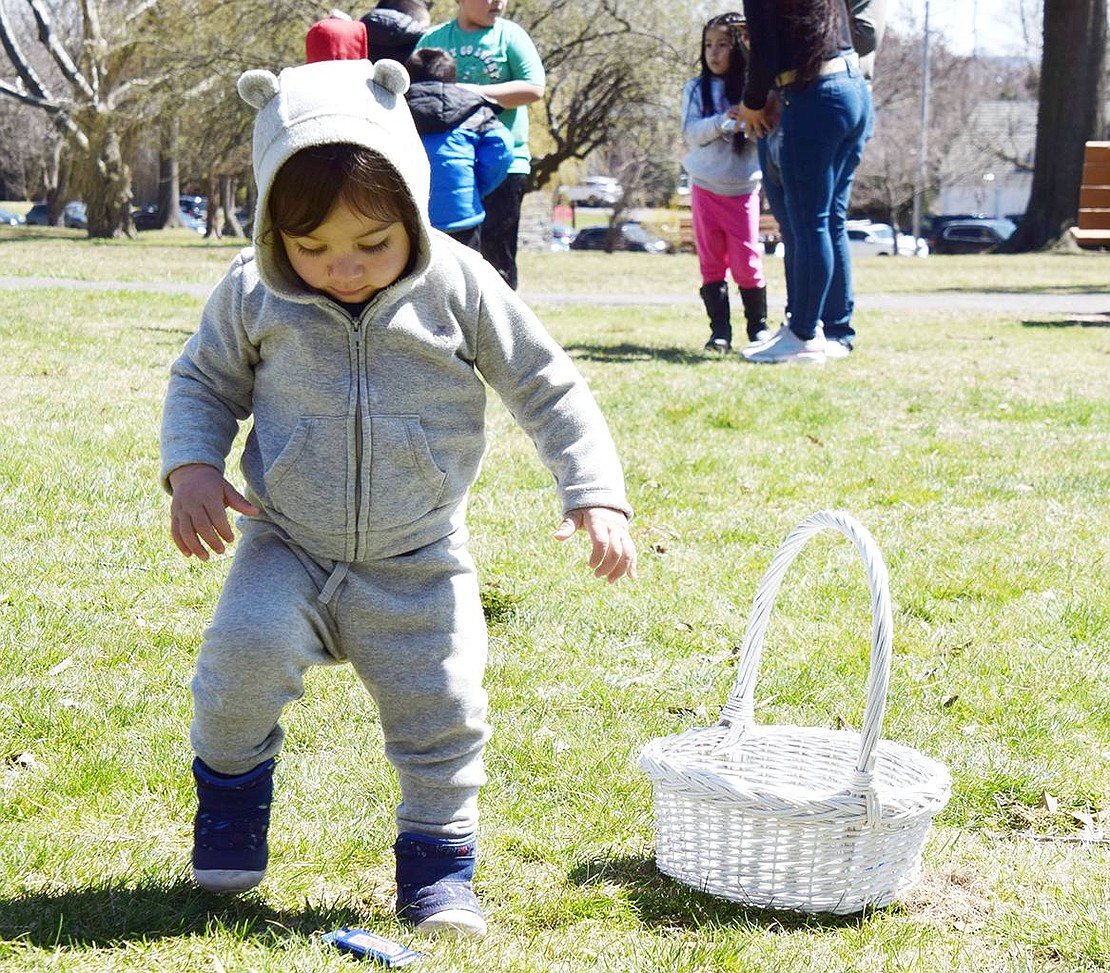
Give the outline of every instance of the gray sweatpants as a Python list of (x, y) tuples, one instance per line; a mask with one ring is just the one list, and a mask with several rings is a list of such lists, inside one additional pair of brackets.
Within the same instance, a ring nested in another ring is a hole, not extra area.
[(206, 631), (192, 683), (195, 710), (190, 739), (198, 757), (218, 773), (241, 774), (278, 753), (284, 736), (279, 721), (284, 706), (304, 695), (304, 674), (311, 666), (350, 662), (378, 705), (386, 755), (398, 773), (402, 799), (397, 811), (398, 830), (445, 836), (463, 836), (476, 831), (478, 789), (485, 781), (482, 752), (491, 730), (486, 722), (487, 696), (482, 686), (487, 650), (487, 637), (474, 566), (465, 546), (465, 537), (452, 536), (404, 556), (351, 564), (338, 587), (320, 597), (339, 565), (313, 559), (273, 526), (260, 520), (242, 520), (236, 552), (211, 625)]

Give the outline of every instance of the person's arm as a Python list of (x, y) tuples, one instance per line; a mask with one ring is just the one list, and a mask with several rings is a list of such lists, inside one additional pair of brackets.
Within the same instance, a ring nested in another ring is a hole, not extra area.
[[(742, 100), (744, 106), (752, 110), (753, 116), (764, 108), (773, 85), (778, 57), (777, 36), (775, 22), (775, 0), (744, 0), (744, 8), (750, 42), (748, 72)], [(752, 120), (742, 112), (742, 117), (752, 130)], [(753, 133), (759, 136), (759, 130)]]
[(546, 75), (542, 60), (534, 43), (524, 29), (510, 22), (505, 22), (508, 40), (507, 57), (507, 79), (481, 86), (482, 94), (495, 100), (502, 108), (511, 109), (528, 105), (543, 98), (546, 90)]
[(851, 7), (851, 32), (854, 49), (862, 56), (874, 53), (878, 49), (885, 29), (887, 0), (853, 0)]
[(563, 518), (555, 537), (564, 541), (581, 528), (591, 537), (590, 565), (596, 575), (614, 580), (635, 573), (635, 549), (628, 530), (628, 520), (632, 512), (626, 496), (620, 460), (606, 422), (591, 391), (568, 355), (540, 324), (533, 311), (501, 281), (492, 268), (482, 265), (476, 282), (483, 294), (474, 337), (475, 367), (504, 402), (513, 417), (532, 440), (543, 463), (554, 477)]
[(545, 86), (519, 80), (513, 80), (493, 84), (483, 85), (460, 83), (459, 87), (465, 88), (478, 93), (495, 101), (504, 109), (510, 109), (527, 105), (542, 99), (545, 93)]
[(172, 367), (163, 412), (160, 440), (162, 485), (171, 495), (171, 531), (176, 545), (183, 554), (207, 559), (209, 549), (222, 554), (223, 542), (232, 540), (224, 509), (228, 507), (250, 515), (258, 513), (224, 478), (224, 463), (242, 422), (252, 411), (254, 371), (259, 353), (239, 323), (243, 296), (237, 281), (242, 270), (237, 261), (209, 296), (198, 328)]
[(691, 148), (709, 144), (722, 137), (721, 123), (725, 120), (727, 113), (717, 113), (702, 117), (701, 87), (699, 79), (695, 79), (684, 87), (682, 99), (682, 133), (684, 142)]

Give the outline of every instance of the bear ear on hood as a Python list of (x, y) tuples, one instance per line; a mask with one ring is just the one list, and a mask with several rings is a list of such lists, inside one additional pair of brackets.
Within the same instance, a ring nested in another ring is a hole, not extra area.
[(373, 82), (395, 95), (402, 95), (409, 89), (410, 79), (407, 70), (397, 61), (390, 59), (382, 59), (373, 63)]
[(261, 109), (277, 94), (279, 87), (277, 77), (270, 71), (263, 69), (253, 69), (242, 73), (236, 85), (241, 98), (249, 105), (257, 110)]

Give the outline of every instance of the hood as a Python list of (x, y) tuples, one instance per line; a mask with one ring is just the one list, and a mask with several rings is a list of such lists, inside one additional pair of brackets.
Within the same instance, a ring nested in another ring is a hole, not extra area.
[(391, 9), (375, 9), (361, 18), (361, 22), (365, 27), (368, 38), (370, 58), (375, 61), (386, 58), (404, 62), (410, 56), (425, 30), (420, 24), (407, 14)]
[(478, 93), (455, 84), (438, 81), (422, 81), (413, 83), (405, 96), (418, 131), (422, 134), (438, 133), (458, 127), (471, 116), (486, 107), (496, 113), (500, 112), (500, 105)]
[(327, 18), (316, 23), (308, 30), (305, 40), (306, 62), (311, 63), (327, 60), (361, 59), (368, 57), (367, 34), (365, 25), (359, 21), (354, 21), (337, 18)]
[(268, 197), (275, 177), (282, 165), (302, 148), (345, 142), (368, 148), (380, 153), (399, 172), (420, 214), (421, 238), (413, 241), (415, 273), (423, 271), (428, 265), (430, 245), (427, 209), (430, 187), (430, 165), (403, 95), (410, 85), (405, 69), (394, 61), (332, 60), (283, 69), (277, 77), (268, 70), (246, 71), (237, 82), (240, 96), (258, 112), (253, 129), (253, 167), (258, 194), (253, 239), (260, 274), (268, 289), (290, 299), (307, 300), (314, 294), (275, 256), (275, 245), (268, 212)]

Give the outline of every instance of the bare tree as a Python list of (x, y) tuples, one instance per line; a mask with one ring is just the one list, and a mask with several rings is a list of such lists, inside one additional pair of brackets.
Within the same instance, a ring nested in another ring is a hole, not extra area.
[[(235, 91), (235, 78), (248, 66), (280, 67), (303, 60), (303, 36), (309, 24), (322, 15), (319, 5), (302, 0), (232, 2), (228, 0), (132, 0), (109, 3), (85, 0), (59, 8), (73, 16), (73, 24), (56, 25), (46, 0), (23, 0), (34, 22), (35, 43), (17, 28), (8, 8), (14, 0), (0, 0), (0, 43), (15, 74), (11, 81), (0, 75), (0, 93), (44, 114), (63, 138), (62, 171), (72, 173), (68, 192), (86, 200), (91, 237), (109, 237), (131, 232), (131, 161), (139, 138), (155, 137), (165, 171), (160, 200), (163, 216), (171, 222), (177, 216), (175, 171), (182, 154), (174, 139), (174, 115), (198, 119), (194, 132), (227, 131), (221, 116), (230, 112), (241, 141), (243, 115)], [(208, 156), (194, 171), (206, 177), (220, 162)], [(205, 142), (205, 138), (189, 138), (189, 145)], [(48, 71), (39, 70), (40, 61), (45, 59)], [(243, 162), (240, 150), (234, 164)]]
[(97, 0), (84, 0), (73, 45), (79, 53), (72, 56), (44, 0), (26, 0), (37, 29), (37, 40), (51, 60), (56, 82), (48, 82), (36, 69), (20, 43), (4, 2), (0, 0), (0, 41), (17, 76), (14, 82), (0, 80), (0, 93), (44, 111), (65, 140), (74, 191), (85, 197), (90, 237), (111, 237), (130, 231), (130, 170), (128, 164), (131, 138), (143, 115), (138, 108), (144, 86), (135, 82), (130, 71), (137, 46), (114, 31), (121, 23), (115, 16), (110, 25), (103, 25)]
[[(856, 176), (852, 207), (877, 215), (896, 226), (908, 226), (918, 180), (920, 117), (922, 37), (904, 36), (888, 29), (877, 59), (873, 89), (876, 116), (875, 134), (866, 149)], [(1029, 70), (999, 61), (953, 55), (942, 42), (933, 42), (930, 49), (930, 116), (927, 120), (928, 132), (927, 184), (922, 189), (928, 200), (936, 196), (945, 157), (953, 145), (976, 136), (967, 124), (982, 101), (1021, 97), (1024, 92)]]
[(529, 31), (541, 54), (549, 78), (543, 106), (546, 132), (533, 145), (533, 183), (538, 189), (552, 181), (563, 163), (586, 158), (598, 150), (635, 136), (645, 113), (677, 112), (678, 89), (694, 56), (691, 37), (697, 38), (698, 11), (661, 0), (516, 0), (509, 14)]
[(1107, 0), (1044, 0), (1044, 35), (1033, 181), (1028, 208), (1016, 232), (999, 249), (1004, 252), (1030, 252), (1057, 243), (1077, 218), (1085, 143), (1105, 135), (1104, 111), (1107, 32)]
[(32, 194), (38, 194), (44, 185), (53, 155), (53, 146), (59, 138), (42, 112), (27, 110), (12, 99), (0, 98), (0, 145), (4, 145), (4, 151), (0, 153), (0, 198), (13, 199), (31, 198)]

